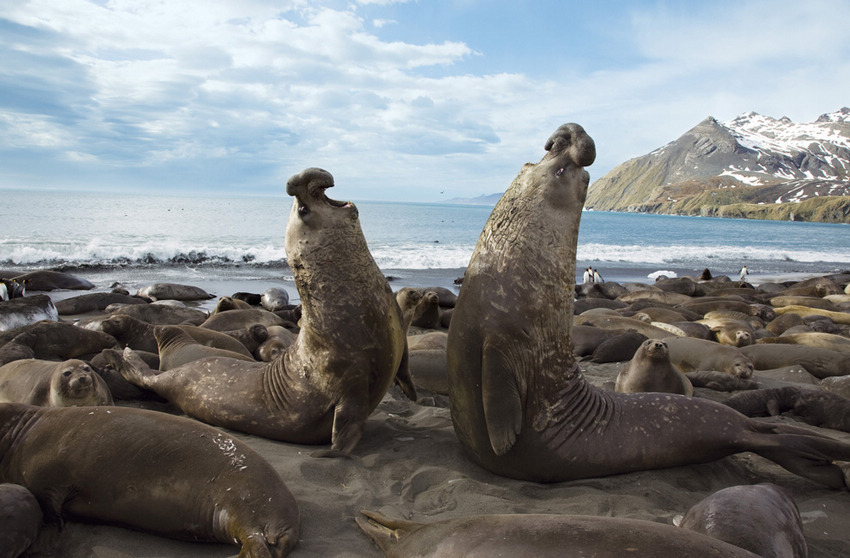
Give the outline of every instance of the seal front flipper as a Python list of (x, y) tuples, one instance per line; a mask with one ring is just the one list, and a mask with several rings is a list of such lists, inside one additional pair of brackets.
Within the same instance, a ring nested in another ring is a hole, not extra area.
[(418, 397), (412, 376), (409, 370), (409, 353), (406, 340), (405, 345), (404, 353), (395, 377), (394, 382), (402, 391), (407, 398), (415, 402)]
[(332, 433), (332, 446), (330, 452), (314, 452), (314, 456), (336, 456), (341, 454), (347, 456), (357, 444), (362, 436), (368, 416), (368, 403), (363, 396), (353, 395), (349, 393), (338, 402), (334, 410), (334, 417)]
[(375, 543), (384, 553), (389, 554), (394, 547), (406, 536), (415, 531), (423, 527), (423, 524), (399, 519), (391, 519), (377, 512), (366, 510), (361, 510), (361, 513), (367, 518), (357, 517), (355, 519), (357, 524)]
[(482, 403), (491, 446), (496, 455), (502, 455), (508, 452), (513, 446), (522, 427), (523, 407), (523, 391), (518, 383), (518, 376), (512, 369), (510, 359), (503, 353), (504, 347), (497, 348), (488, 341), (485, 341), (482, 360), (481, 375)]

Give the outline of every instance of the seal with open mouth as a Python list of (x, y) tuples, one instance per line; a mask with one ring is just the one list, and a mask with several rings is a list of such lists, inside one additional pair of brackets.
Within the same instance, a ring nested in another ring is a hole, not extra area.
[(191, 416), (208, 423), (287, 442), (307, 444), (333, 443), (329, 454), (349, 454), (360, 439), (368, 417), (396, 379), (408, 397), (417, 398), (408, 370), (406, 332), (402, 314), (388, 283), (369, 253), (354, 204), (332, 200), (324, 192), (333, 185), (333, 176), (323, 169), (309, 168), (289, 179), (286, 192), (295, 197), (286, 232), (286, 250), (303, 308), (299, 335), (282, 356), (271, 362), (263, 363), (216, 357), (200, 359), (157, 375), (130, 349), (112, 363), (133, 384), (154, 391)]
[(526, 164), (494, 209), (471, 257), (450, 325), (447, 345), (451, 414), (457, 437), (473, 461), (496, 474), (545, 483), (712, 461), (737, 452), (752, 451), (800, 475), (834, 488), (846, 488), (844, 477), (835, 460), (850, 460), (850, 445), (802, 428), (759, 422), (713, 401), (660, 393), (620, 394), (597, 389), (584, 378), (575, 360), (570, 341), (573, 313), (576, 254), (579, 224), (589, 180), (585, 167), (595, 160), (595, 144), (578, 124), (561, 125), (545, 144), (547, 152), (538, 164)]

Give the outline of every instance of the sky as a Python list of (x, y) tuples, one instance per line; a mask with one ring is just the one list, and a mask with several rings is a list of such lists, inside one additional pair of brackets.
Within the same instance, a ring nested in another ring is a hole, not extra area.
[(671, 142), (710, 115), (724, 122), (749, 111), (805, 123), (850, 104), (850, 3), (845, 0), (680, 0), (526, 0), (214, 0), (0, 0), (0, 188), (196, 194), (284, 195), (286, 178), (308, 167), (321, 167), (334, 174), (336, 186), (330, 196), (344, 199), (436, 202), (504, 191), (525, 162), (539, 162), (546, 139), (563, 122), (581, 124), (597, 144), (597, 160), (588, 170), (593, 181), (622, 163)]

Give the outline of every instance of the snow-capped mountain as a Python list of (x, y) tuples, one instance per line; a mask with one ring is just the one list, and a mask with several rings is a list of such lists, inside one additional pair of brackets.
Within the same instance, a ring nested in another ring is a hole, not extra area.
[[(823, 116), (811, 123), (795, 123), (786, 117), (777, 119), (751, 112), (722, 123), (710, 116), (676, 140), (644, 156), (625, 162), (592, 184), (585, 207), (600, 210), (655, 212), (712, 215), (723, 214), (720, 207), (745, 204), (757, 205), (795, 203), (822, 197), (848, 197), (840, 201), (850, 207), (850, 107)], [(798, 209), (792, 213), (800, 219)]]

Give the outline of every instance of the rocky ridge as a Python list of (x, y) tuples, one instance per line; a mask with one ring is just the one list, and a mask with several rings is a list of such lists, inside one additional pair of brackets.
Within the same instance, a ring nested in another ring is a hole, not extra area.
[(751, 112), (722, 123), (710, 116), (674, 141), (648, 154), (623, 163), (590, 185), (585, 208), (599, 210), (831, 222), (850, 222), (850, 108), (845, 107), (833, 113), (825, 114), (812, 123), (795, 123), (786, 117), (776, 119)]

